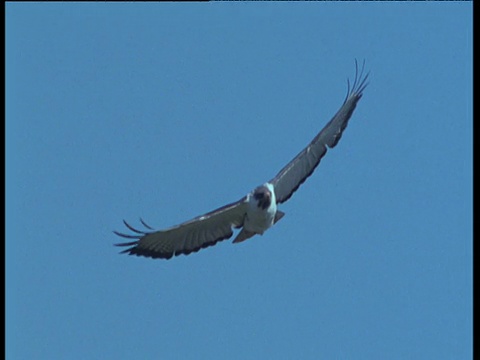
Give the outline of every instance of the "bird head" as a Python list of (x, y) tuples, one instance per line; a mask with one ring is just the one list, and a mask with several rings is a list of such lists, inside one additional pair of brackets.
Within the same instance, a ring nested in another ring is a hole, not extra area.
[(256, 201), (257, 201), (257, 205), (259, 208), (266, 209), (271, 205), (272, 195), (269, 189), (265, 186), (260, 186), (254, 190), (253, 196)]

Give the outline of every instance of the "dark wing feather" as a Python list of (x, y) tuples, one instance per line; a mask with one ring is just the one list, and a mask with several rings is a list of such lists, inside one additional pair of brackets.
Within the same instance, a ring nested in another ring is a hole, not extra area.
[(348, 86), (347, 95), (342, 106), (335, 115), (307, 146), (269, 182), (274, 186), (277, 203), (282, 203), (288, 200), (299, 187), (313, 172), (318, 165), (321, 159), (327, 153), (327, 147), (334, 148), (340, 139), (357, 104), (363, 95), (363, 91), (368, 84), (366, 80), (369, 74), (363, 75), (364, 69), (364, 62), (359, 73), (357, 61), (356, 63), (356, 73), (354, 82), (351, 88), (348, 81)]
[[(246, 211), (246, 196), (240, 200), (217, 209), (204, 215), (165, 230), (157, 231), (142, 231), (134, 228), (124, 221), (125, 226), (135, 234), (131, 235), (114, 231), (115, 235), (130, 239), (136, 239), (136, 241), (124, 243), (114, 244), (118, 246), (127, 246), (129, 248), (121, 252), (133, 255), (155, 258), (159, 258), (170, 259), (173, 255), (188, 254), (198, 251), (203, 248), (214, 245), (219, 241), (227, 239), (233, 235), (232, 226), (236, 228), (242, 227)], [(149, 230), (154, 230), (142, 220), (142, 224)]]

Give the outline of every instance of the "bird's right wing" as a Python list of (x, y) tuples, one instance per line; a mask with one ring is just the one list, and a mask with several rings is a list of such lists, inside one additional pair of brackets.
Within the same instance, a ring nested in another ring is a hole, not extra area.
[(173, 255), (188, 254), (195, 252), (203, 248), (214, 245), (219, 241), (230, 238), (233, 234), (232, 227), (238, 228), (243, 226), (245, 215), (247, 209), (246, 196), (238, 201), (224, 206), (208, 213), (176, 226), (163, 230), (155, 231), (141, 220), (142, 224), (149, 230), (141, 231), (134, 228), (124, 221), (127, 228), (137, 234), (133, 235), (125, 234), (115, 231), (115, 234), (124, 238), (135, 239), (135, 241), (131, 242), (116, 244), (118, 246), (127, 246), (129, 248), (121, 252), (133, 255), (155, 258), (159, 258), (170, 259)]
[(348, 88), (347, 95), (342, 106), (335, 115), (319, 133), (315, 137), (306, 148), (305, 148), (291, 161), (269, 182), (274, 186), (276, 199), (277, 203), (282, 203), (288, 200), (299, 187), (313, 172), (318, 165), (321, 159), (327, 153), (327, 147), (334, 148), (340, 139), (357, 104), (363, 95), (363, 91), (367, 85), (368, 72), (364, 77), (364, 63), (359, 73), (358, 65), (356, 61), (356, 73), (354, 82), (351, 88), (348, 82)]

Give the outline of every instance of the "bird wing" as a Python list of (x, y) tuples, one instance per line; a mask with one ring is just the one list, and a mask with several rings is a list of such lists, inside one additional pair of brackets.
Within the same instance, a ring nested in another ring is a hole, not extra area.
[(276, 199), (277, 203), (282, 203), (288, 200), (299, 187), (313, 172), (318, 165), (321, 159), (327, 153), (327, 147), (334, 148), (340, 139), (357, 104), (363, 95), (363, 91), (368, 84), (366, 81), (369, 74), (363, 76), (364, 62), (359, 73), (358, 65), (356, 61), (356, 73), (354, 82), (352, 88), (347, 80), (348, 88), (346, 97), (343, 104), (331, 120), (327, 124), (303, 150), (291, 161), (269, 182), (274, 186)]
[(132, 227), (124, 220), (126, 227), (136, 234), (134, 235), (125, 234), (115, 231), (113, 232), (122, 237), (136, 240), (131, 242), (116, 244), (118, 246), (127, 246), (130, 247), (121, 253), (146, 257), (170, 259), (173, 255), (188, 254), (195, 252), (203, 248), (214, 245), (219, 241), (227, 239), (233, 235), (232, 226), (236, 228), (242, 227), (247, 209), (246, 196), (239, 201), (226, 205), (208, 213), (176, 226), (160, 231), (155, 231), (142, 220), (142, 224), (149, 230), (141, 231)]

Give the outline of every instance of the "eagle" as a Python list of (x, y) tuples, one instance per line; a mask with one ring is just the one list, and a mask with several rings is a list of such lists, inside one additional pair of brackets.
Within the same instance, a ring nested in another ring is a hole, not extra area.
[(162, 230), (156, 231), (141, 219), (144, 230), (136, 229), (124, 220), (124, 224), (133, 233), (127, 234), (114, 231), (117, 236), (133, 240), (113, 245), (126, 247), (121, 253), (158, 259), (169, 259), (182, 254), (187, 255), (214, 245), (218, 242), (233, 237), (233, 229), (241, 229), (232, 243), (240, 243), (256, 235), (261, 235), (281, 219), (286, 214), (278, 209), (278, 205), (286, 202), (314, 171), (329, 148), (334, 148), (339, 141), (367, 85), (368, 73), (364, 74), (365, 60), (360, 68), (355, 60), (355, 76), (352, 86), (347, 78), (347, 93), (343, 104), (333, 117), (303, 150), (281, 169), (275, 177), (254, 189), (239, 200), (175, 226)]

